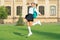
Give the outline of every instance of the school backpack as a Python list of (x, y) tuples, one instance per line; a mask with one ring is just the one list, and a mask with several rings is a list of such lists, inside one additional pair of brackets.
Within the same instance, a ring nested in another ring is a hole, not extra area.
[(36, 13), (35, 8), (33, 8), (33, 18), (36, 18), (37, 16), (37, 11)]

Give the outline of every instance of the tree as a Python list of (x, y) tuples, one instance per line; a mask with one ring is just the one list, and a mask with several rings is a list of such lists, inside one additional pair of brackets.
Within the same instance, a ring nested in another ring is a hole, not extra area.
[(19, 26), (23, 26), (24, 24), (24, 22), (22, 16), (22, 10), (21, 9), (23, 8), (21, 8), (19, 14), (19, 18), (16, 25)]
[(8, 12), (6, 8), (4, 6), (0, 6), (0, 23), (3, 24), (4, 24), (4, 19), (6, 19), (8, 14), (6, 13)]

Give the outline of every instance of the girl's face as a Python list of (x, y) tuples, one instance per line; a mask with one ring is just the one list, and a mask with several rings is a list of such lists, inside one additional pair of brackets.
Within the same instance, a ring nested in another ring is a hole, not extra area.
[(34, 7), (35, 7), (35, 4), (32, 3), (31, 6)]

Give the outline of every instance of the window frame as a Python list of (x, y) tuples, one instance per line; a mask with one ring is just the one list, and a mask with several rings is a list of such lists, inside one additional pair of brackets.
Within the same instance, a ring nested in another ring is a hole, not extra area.
[[(56, 12), (58, 11), (56, 11), (56, 6), (54, 5), (52, 5), (50, 6), (50, 16), (56, 16)], [(53, 9), (51, 9), (53, 6), (55, 9), (55, 10)], [(51, 10), (55, 11), (53, 14)]]
[[(20, 11), (19, 10), (21, 10), (21, 13), (22, 13), (22, 6), (18, 6), (16, 7), (16, 15), (18, 15), (19, 16), (20, 14), (19, 15)], [(18, 8), (18, 7), (20, 7)], [(21, 9), (20, 8), (21, 8)], [(19, 12), (18, 11), (19, 11)]]
[[(8, 13), (9, 16), (11, 16), (11, 6), (5, 6), (7, 10), (9, 10)], [(10, 10), (9, 9), (10, 8)], [(8, 8), (8, 9), (7, 9)], [(9, 12), (10, 11), (10, 12)]]
[[(44, 17), (45, 13), (45, 6), (39, 6), (38, 9), (38, 10)], [(40, 7), (42, 7), (44, 12), (43, 11), (43, 15), (40, 11)]]

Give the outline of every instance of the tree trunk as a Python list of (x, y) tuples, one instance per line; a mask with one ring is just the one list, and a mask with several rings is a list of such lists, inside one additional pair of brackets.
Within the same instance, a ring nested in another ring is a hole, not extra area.
[(0, 19), (0, 24), (4, 24), (4, 20), (2, 19)]

